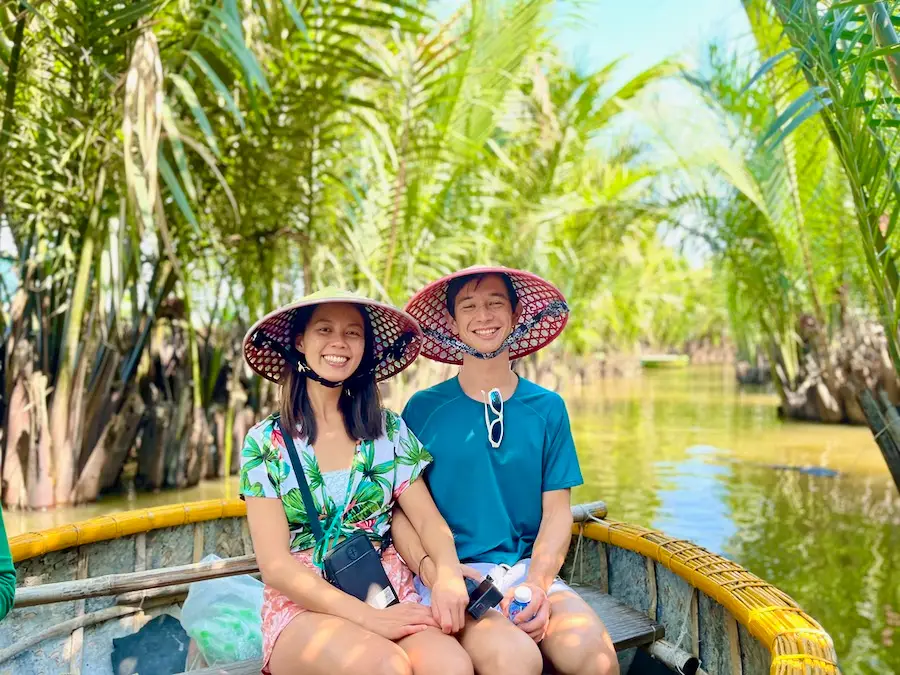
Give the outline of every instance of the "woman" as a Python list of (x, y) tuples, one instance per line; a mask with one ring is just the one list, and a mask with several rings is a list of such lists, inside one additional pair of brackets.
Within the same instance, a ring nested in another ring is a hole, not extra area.
[[(467, 597), (451, 534), (419, 476), (432, 459), (397, 414), (381, 408), (377, 382), (404, 370), (418, 355), (421, 336), (417, 323), (400, 310), (347, 293), (327, 289), (280, 309), (257, 322), (244, 339), (244, 356), (256, 373), (281, 384), (281, 411), (257, 424), (246, 436), (241, 462), (241, 495), (246, 499), (249, 526), (265, 587), (262, 611), (264, 670), (272, 675), (361, 673), (473, 675), (471, 661), (451, 634), (462, 628)], [(379, 610), (323, 580), (321, 569), (331, 543), (362, 529), (374, 544), (384, 543), (380, 561), (401, 603)], [(421, 538), (427, 555), (440, 570), (435, 610), (420, 605), (411, 574), (387, 539), (393, 503), (400, 503)], [(291, 429), (295, 449), (325, 536), (316, 539), (281, 430)]]

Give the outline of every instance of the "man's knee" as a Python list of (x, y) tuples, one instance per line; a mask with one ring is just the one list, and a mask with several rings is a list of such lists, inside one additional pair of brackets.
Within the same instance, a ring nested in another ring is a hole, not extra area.
[(561, 675), (620, 675), (618, 660), (614, 649), (608, 649), (606, 644), (585, 640), (579, 645), (557, 650), (548, 656), (555, 670)]
[(555, 670), (562, 675), (619, 675), (620, 671), (617, 657), (614, 646), (603, 624), (592, 610), (578, 598), (570, 598), (562, 594), (551, 599), (554, 605), (547, 635), (542, 643), (541, 648), (553, 665)]
[(510, 623), (495, 630), (480, 632), (475, 640), (465, 643), (479, 675), (504, 675), (509, 672), (519, 675), (541, 675), (543, 668), (543, 657), (536, 643), (525, 633)]

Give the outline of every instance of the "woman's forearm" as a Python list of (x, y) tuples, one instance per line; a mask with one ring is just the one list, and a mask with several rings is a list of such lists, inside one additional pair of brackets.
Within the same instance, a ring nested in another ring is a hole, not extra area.
[(336, 616), (360, 625), (365, 623), (371, 612), (371, 608), (360, 600), (334, 587), (320, 576), (288, 555), (283, 557), (279, 556), (273, 561), (266, 564), (260, 564), (260, 570), (265, 583), (282, 593), (291, 600), (307, 610)]
[[(395, 509), (393, 527), (399, 548), (410, 569), (419, 574), (426, 586), (443, 573), (460, 574), (459, 563), (452, 532), (437, 508), (423, 481), (419, 481), (409, 487), (398, 499), (401, 509)], [(434, 576), (426, 579), (426, 570), (430, 569), (434, 565)], [(396, 530), (399, 523), (401, 530)], [(397, 513), (402, 514), (398, 520)]]

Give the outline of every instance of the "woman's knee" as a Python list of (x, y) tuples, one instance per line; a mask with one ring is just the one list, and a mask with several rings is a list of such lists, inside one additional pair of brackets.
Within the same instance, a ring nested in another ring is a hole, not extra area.
[[(374, 675), (414, 675), (414, 670), (409, 657), (403, 649), (393, 643), (387, 643), (378, 647), (374, 652), (368, 652), (364, 672)], [(357, 667), (355, 673), (361, 672)]]
[(292, 675), (296, 673), (308, 673), (316, 675), (355, 675), (361, 672), (373, 675), (413, 675), (413, 669), (407, 654), (397, 644), (336, 618), (307, 615), (302, 615), (291, 622), (276, 642), (269, 663), (270, 671), (275, 675)]
[(471, 659), (465, 650), (456, 639), (450, 636), (442, 636), (443, 640), (431, 642), (421, 650), (407, 651), (408, 655), (412, 664), (412, 671), (414, 675), (474, 675), (474, 667)]

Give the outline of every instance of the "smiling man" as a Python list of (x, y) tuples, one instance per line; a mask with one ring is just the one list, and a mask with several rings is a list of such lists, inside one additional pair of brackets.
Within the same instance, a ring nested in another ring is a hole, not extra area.
[[(612, 675), (619, 672), (614, 648), (601, 621), (585, 602), (557, 577), (571, 538), (570, 488), (583, 483), (564, 401), (559, 395), (515, 374), (510, 362), (545, 347), (563, 331), (569, 312), (562, 294), (551, 284), (530, 273), (499, 267), (482, 267), (463, 270), (430, 284), (412, 298), (405, 309), (419, 321), (425, 335), (422, 354), (431, 359), (461, 366), (458, 376), (412, 396), (402, 416), (435, 459), (425, 476), (434, 499), (454, 533), (459, 559), (467, 566), (466, 574), (477, 578), (488, 573), (503, 593), (502, 613), (494, 610), (477, 622), (469, 618), (459, 637), (480, 675), (541, 673), (545, 656), (559, 673), (570, 675)], [(402, 512), (395, 515), (392, 529), (398, 550), (417, 575), (417, 585), (427, 604), (435, 568)], [(516, 587), (528, 587), (532, 601), (512, 622), (505, 616)]]

